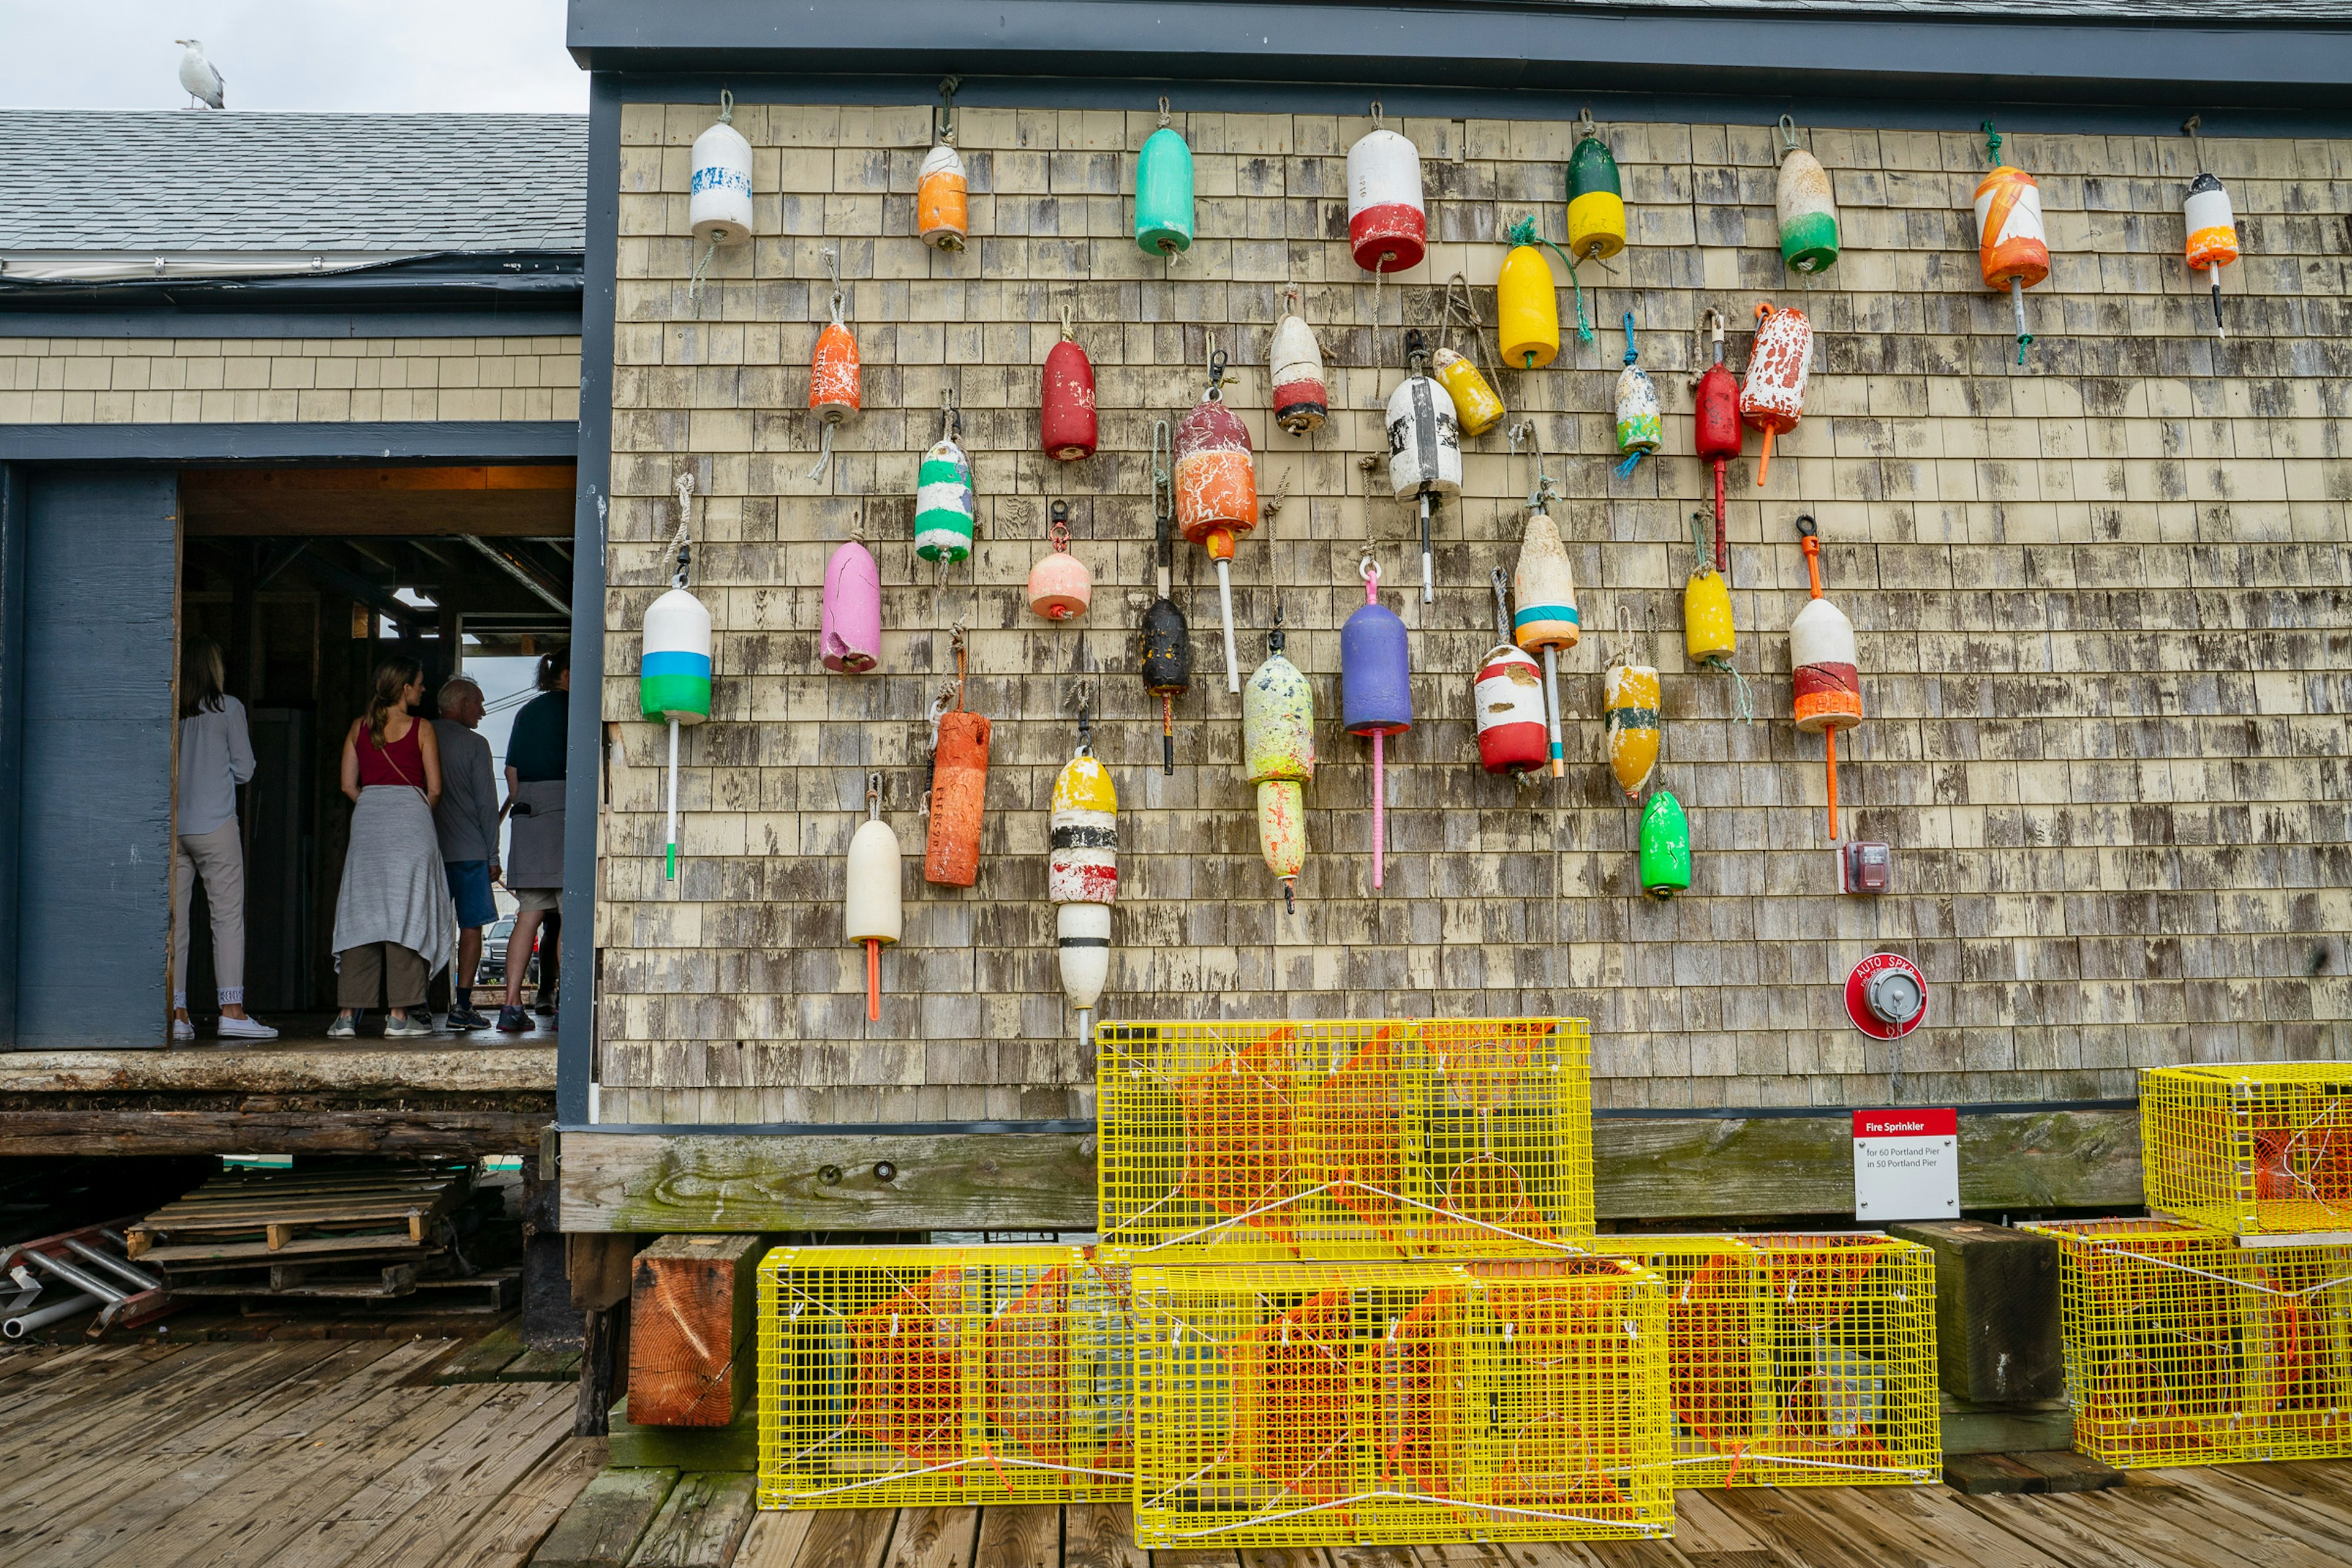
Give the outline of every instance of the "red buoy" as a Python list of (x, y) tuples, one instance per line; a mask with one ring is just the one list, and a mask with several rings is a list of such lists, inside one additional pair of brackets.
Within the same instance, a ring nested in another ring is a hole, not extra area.
[(1095, 373), (1085, 350), (1075, 339), (1069, 305), (1064, 305), (1061, 340), (1053, 346), (1045, 361), (1041, 403), (1042, 447), (1047, 456), (1062, 461), (1076, 461), (1094, 455), (1098, 438)]
[(1714, 482), (1715, 517), (1714, 552), (1717, 572), (1728, 572), (1725, 500), (1726, 464), (1740, 455), (1743, 435), (1738, 410), (1739, 386), (1723, 363), (1725, 329), (1721, 313), (1709, 310), (1713, 330), (1713, 362), (1697, 380), (1695, 389), (1695, 454), (1712, 465)]

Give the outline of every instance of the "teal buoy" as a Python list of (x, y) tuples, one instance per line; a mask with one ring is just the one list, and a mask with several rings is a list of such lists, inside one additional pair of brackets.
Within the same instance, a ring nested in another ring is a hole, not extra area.
[(1139, 249), (1151, 258), (1162, 258), (1188, 250), (1194, 237), (1194, 177), (1192, 155), (1181, 134), (1167, 124), (1167, 105), (1161, 100), (1162, 125), (1143, 144), (1137, 167), (1134, 235)]
[(1642, 814), (1639, 840), (1639, 869), (1643, 890), (1654, 899), (1667, 900), (1690, 887), (1692, 858), (1688, 822), (1685, 813), (1671, 792), (1661, 790), (1652, 795)]

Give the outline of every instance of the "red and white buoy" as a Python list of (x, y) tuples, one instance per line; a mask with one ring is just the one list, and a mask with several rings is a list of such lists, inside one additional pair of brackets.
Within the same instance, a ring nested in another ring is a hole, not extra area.
[(1837, 731), (1860, 725), (1864, 712), (1858, 678), (1858, 650), (1852, 622), (1822, 593), (1817, 525), (1811, 515), (1795, 519), (1809, 572), (1811, 598), (1790, 628), (1794, 721), (1800, 731), (1823, 733), (1826, 746), (1827, 803), (1830, 837), (1834, 843), (1839, 837), (1837, 816)]
[(1508, 576), (1498, 566), (1490, 574), (1496, 609), (1497, 641), (1486, 656), (1473, 683), (1476, 741), (1482, 768), (1489, 773), (1521, 774), (1544, 768), (1549, 753), (1544, 671), (1535, 659), (1514, 645), (1507, 599)]
[(1277, 425), (1291, 435), (1307, 436), (1319, 428), (1328, 417), (1328, 399), (1323, 362), (1314, 332), (1303, 318), (1299, 304), (1300, 294), (1297, 285), (1286, 285), (1285, 293), (1289, 308), (1276, 327), (1269, 346), (1269, 379), (1273, 387), (1273, 409)]
[(1092, 754), (1086, 715), (1081, 709), (1079, 745), (1058, 776), (1052, 795), (1049, 825), (1048, 898), (1056, 907), (1056, 937), (1060, 973), (1066, 1000), (1076, 1015), (1080, 1042), (1091, 1044), (1093, 1014), (1108, 978), (1111, 908), (1118, 893), (1116, 792), (1108, 771)]
[(1361, 269), (1381, 275), (1402, 271), (1419, 264), (1425, 254), (1427, 226), (1419, 153), (1408, 138), (1384, 128), (1380, 103), (1372, 104), (1373, 130), (1350, 147), (1347, 162), (1350, 253)]
[(1792, 430), (1801, 418), (1812, 343), (1811, 326), (1801, 310), (1759, 301), (1756, 308), (1758, 323), (1748, 373), (1740, 391), (1739, 412), (1743, 420), (1763, 431), (1764, 438), (1756, 480), (1759, 489), (1766, 483), (1775, 436)]

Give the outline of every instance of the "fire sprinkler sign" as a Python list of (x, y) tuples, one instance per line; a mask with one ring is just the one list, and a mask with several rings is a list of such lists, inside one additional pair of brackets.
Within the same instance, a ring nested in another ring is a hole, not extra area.
[(1874, 1224), (1923, 1219), (1958, 1218), (1960, 1213), (1958, 1190), (1957, 1114), (1953, 1108), (1854, 1111), (1853, 1124), (1856, 1219)]

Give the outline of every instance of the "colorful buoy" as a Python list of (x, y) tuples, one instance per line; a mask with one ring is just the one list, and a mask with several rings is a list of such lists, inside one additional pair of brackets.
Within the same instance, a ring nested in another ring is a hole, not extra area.
[(1176, 516), (1184, 539), (1205, 548), (1217, 568), (1229, 690), (1237, 695), (1242, 688), (1234, 633), (1230, 567), (1237, 539), (1255, 528), (1258, 517), (1252, 442), (1247, 427), (1223, 400), (1226, 357), (1222, 352), (1212, 354), (1209, 382), (1202, 398), (1180, 423), (1173, 438)]
[(961, 252), (965, 247), (968, 230), (968, 192), (966, 169), (954, 144), (953, 112), (954, 78), (941, 83), (941, 106), (935, 115), (935, 142), (918, 171), (917, 221), (919, 236), (926, 245), (946, 252)]
[(1794, 428), (1801, 418), (1812, 343), (1811, 325), (1801, 310), (1759, 302), (1756, 308), (1758, 325), (1739, 402), (1741, 418), (1763, 431), (1764, 438), (1756, 480), (1759, 489), (1766, 483), (1775, 437)]
[(830, 322), (821, 331), (812, 355), (808, 407), (822, 427), (820, 457), (807, 477), (813, 480), (821, 478), (832, 461), (835, 431), (861, 411), (861, 363), (856, 339), (845, 318), (846, 296), (839, 282), (837, 252), (829, 248), (824, 255), (834, 273)]
[(1045, 455), (1059, 461), (1076, 461), (1094, 455), (1097, 441), (1097, 412), (1095, 371), (1084, 348), (1076, 341), (1070, 305), (1064, 303), (1060, 338), (1048, 352), (1042, 372), (1040, 407), (1041, 445)]
[(1644, 806), (1640, 822), (1638, 866), (1643, 892), (1664, 901), (1690, 888), (1692, 854), (1687, 816), (1673, 792), (1662, 788), (1652, 795)]
[[(2192, 269), (2209, 274), (2218, 336), (2227, 337), (2221, 302), (2221, 271), (2235, 262), (2241, 254), (2231, 202), (2220, 178), (2200, 169), (2185, 195), (2186, 261)], [(2193, 139), (2197, 121), (2194, 117), (2186, 124)]]
[(1389, 475), (1393, 499), (1416, 498), (1419, 508), (1424, 604), (1433, 603), (1433, 562), (1431, 531), (1432, 512), (1442, 497), (1461, 491), (1462, 466), (1458, 416), (1450, 394), (1426, 374), (1427, 353), (1422, 333), (1414, 329), (1406, 333), (1408, 374), (1389, 398), (1386, 410)]
[(848, 942), (864, 945), (866, 951), (867, 1019), (879, 1020), (879, 948), (899, 942), (903, 929), (900, 885), (900, 847), (896, 833), (881, 816), (881, 773), (868, 773), (866, 792), (868, 819), (858, 827), (848, 847), (845, 868), (845, 936)]
[(2010, 291), (2014, 310), (2021, 366), (2032, 338), (2027, 328), (2022, 290), (2044, 280), (2052, 269), (2037, 184), (2024, 171), (1998, 162), (2000, 139), (1988, 120), (1983, 127), (1988, 136), (1988, 154), (1996, 163), (1975, 189), (1974, 208), (1979, 231), (1980, 272), (1988, 288)]
[(1367, 603), (1354, 611), (1341, 630), (1343, 727), (1349, 734), (1370, 738), (1372, 744), (1373, 864), (1372, 885), (1377, 891), (1383, 885), (1385, 841), (1384, 739), (1410, 730), (1412, 720), (1407, 631), (1401, 618), (1377, 601), (1380, 575), (1377, 563), (1367, 555), (1359, 569), (1366, 583)]
[(1108, 978), (1111, 906), (1117, 897), (1117, 794), (1109, 773), (1091, 753), (1086, 720), (1082, 712), (1078, 748), (1058, 775), (1052, 795), (1049, 816), (1048, 898), (1056, 907), (1056, 940), (1060, 974), (1066, 997), (1076, 1016), (1079, 1040), (1091, 1044), (1093, 1014)]
[(1268, 656), (1246, 683), (1243, 695), (1243, 746), (1246, 782), (1255, 787), (1257, 822), (1262, 852), (1268, 868), (1281, 882), (1286, 910), (1295, 910), (1294, 887), (1307, 851), (1304, 787), (1312, 778), (1316, 764), (1312, 689), (1305, 675), (1286, 658), (1277, 607), (1276, 626), (1268, 635)]
[(1168, 464), (1171, 440), (1166, 420), (1154, 423), (1152, 468), (1158, 599), (1146, 610), (1140, 629), (1140, 673), (1147, 692), (1160, 700), (1163, 717), (1163, 775), (1173, 775), (1172, 701), (1189, 691), (1192, 664), (1187, 619), (1171, 598), (1174, 503), (1172, 474)]
[(1050, 548), (1035, 563), (1027, 582), (1026, 601), (1031, 611), (1047, 621), (1060, 622), (1084, 615), (1091, 600), (1091, 574), (1085, 563), (1069, 552), (1068, 502), (1057, 500), (1051, 504), (1048, 539)]
[(1711, 465), (1714, 482), (1714, 558), (1717, 572), (1728, 571), (1725, 492), (1727, 463), (1741, 455), (1742, 429), (1738, 410), (1739, 386), (1723, 363), (1725, 325), (1720, 312), (1710, 309), (1706, 314), (1711, 319), (1713, 362), (1695, 383), (1695, 455)]
[(1580, 121), (1580, 135), (1568, 163), (1568, 252), (1575, 260), (1609, 259), (1625, 248), (1627, 226), (1619, 168), (1587, 110)]
[(1459, 437), (1474, 438), (1486, 433), (1501, 421), (1507, 412), (1502, 400), (1470, 359), (1448, 348), (1440, 347), (1430, 356), (1433, 378), (1443, 386), (1454, 405)]
[(1501, 267), (1497, 285), (1497, 347), (1505, 363), (1529, 371), (1548, 366), (1557, 355), (1561, 342), (1555, 281), (1541, 253), (1534, 217), (1523, 216), (1507, 233), (1513, 246)]
[(1818, 531), (1814, 519), (1806, 514), (1795, 519), (1809, 572), (1811, 599), (1792, 623), (1790, 630), (1795, 726), (1801, 731), (1824, 733), (1826, 747), (1828, 818), (1832, 841), (1837, 841), (1836, 733), (1862, 723), (1864, 710), (1859, 686), (1857, 645), (1851, 621), (1822, 593)]
[(951, 693), (944, 690), (933, 702), (931, 720), (932, 777), (925, 805), (927, 826), (924, 876), (927, 883), (968, 888), (975, 884), (984, 815), (991, 729), (988, 719), (966, 710), (966, 642), (960, 625), (951, 637), (957, 672)]
[(1533, 458), (1527, 521), (1512, 584), (1516, 606), (1511, 637), (1518, 648), (1542, 654), (1549, 759), (1553, 777), (1564, 775), (1564, 749), (1558, 686), (1559, 652), (1576, 647), (1581, 633), (1571, 565), (1556, 526), (1546, 510), (1550, 495), (1549, 480), (1542, 472), (1539, 447)]
[(1783, 147), (1776, 190), (1776, 209), (1780, 249), (1785, 265), (1805, 275), (1826, 271), (1835, 264), (1840, 247), (1839, 222), (1829, 175), (1811, 153), (1799, 146), (1792, 117), (1784, 114), (1779, 122)]
[(1134, 238), (1141, 252), (1157, 259), (1188, 250), (1194, 237), (1194, 170), (1192, 154), (1182, 134), (1171, 126), (1168, 99), (1160, 100), (1160, 127), (1144, 142), (1137, 164)]
[(969, 459), (953, 437), (959, 418), (951, 404), (944, 413), (942, 438), (927, 451), (919, 466), (915, 529), (917, 554), (924, 560), (951, 563), (961, 562), (970, 555), (973, 538), (976, 501)]
[(751, 149), (747, 140), (731, 125), (732, 92), (721, 90), (719, 118), (697, 138), (689, 153), (689, 228), (694, 240), (702, 248), (694, 262), (689, 283), (689, 304), (698, 305), (703, 280), (718, 249), (745, 243), (751, 237), (754, 221)]
[(1749, 688), (1733, 663), (1737, 637), (1727, 578), (1715, 567), (1708, 543), (1706, 514), (1695, 511), (1690, 515), (1695, 565), (1685, 588), (1684, 605), (1686, 658), (1694, 668), (1713, 668), (1733, 677), (1735, 711), (1741, 721), (1753, 721), (1753, 704)]
[(640, 690), (642, 716), (668, 724), (667, 836), (666, 840), (665, 881), (676, 879), (678, 837), (677, 829), (678, 737), (680, 726), (704, 723), (710, 715), (712, 664), (712, 622), (708, 609), (687, 587), (690, 567), (690, 546), (685, 527), (691, 481), (683, 476), (679, 482), (680, 527), (672, 586), (648, 607), (642, 631)]
[(1507, 594), (1509, 580), (1498, 566), (1490, 574), (1496, 610), (1497, 642), (1486, 655), (1474, 679), (1473, 691), (1476, 742), (1482, 768), (1489, 773), (1518, 774), (1544, 768), (1549, 756), (1545, 674), (1535, 659), (1514, 644)]
[(1276, 327), (1269, 344), (1269, 379), (1273, 387), (1273, 410), (1279, 427), (1295, 436), (1307, 435), (1320, 428), (1328, 416), (1328, 398), (1323, 362), (1316, 337), (1299, 311), (1299, 291), (1295, 285), (1285, 286), (1289, 308)]
[(1628, 799), (1638, 798), (1656, 764), (1662, 742), (1660, 674), (1654, 667), (1633, 664), (1630, 647), (1620, 656), (1629, 662), (1612, 662), (1604, 672), (1604, 721), (1611, 771)]
[(881, 616), (878, 567), (860, 535), (853, 533), (829, 557), (824, 576), (821, 609), (819, 652), (825, 669), (852, 674), (865, 673), (878, 663)]
[(1618, 447), (1624, 458), (1616, 470), (1620, 478), (1629, 474), (1643, 457), (1654, 452), (1663, 442), (1662, 409), (1654, 382), (1639, 365), (1634, 336), (1634, 315), (1630, 310), (1622, 316), (1626, 349), (1616, 389), (1615, 417)]
[(1349, 249), (1359, 268), (1378, 274), (1399, 272), (1419, 264), (1426, 250), (1426, 222), (1419, 154), (1413, 144), (1402, 134), (1384, 129), (1380, 104), (1372, 105), (1374, 129), (1350, 147), (1347, 162)]

